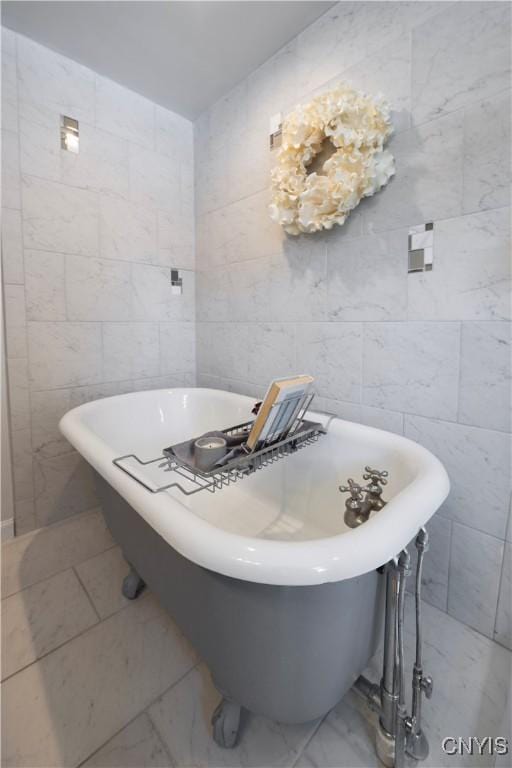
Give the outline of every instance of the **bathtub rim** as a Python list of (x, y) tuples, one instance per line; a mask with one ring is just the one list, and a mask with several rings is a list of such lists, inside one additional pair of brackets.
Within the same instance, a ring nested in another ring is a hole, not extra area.
[[(271, 540), (237, 534), (218, 527), (196, 515), (176, 498), (165, 492), (153, 495), (112, 464), (117, 453), (84, 423), (82, 417), (101, 403), (140, 396), (204, 393), (211, 396), (235, 398), (242, 404), (254, 403), (254, 398), (225, 391), (199, 387), (173, 387), (123, 394), (88, 402), (69, 411), (60, 420), (59, 427), (62, 433), (90, 465), (178, 552), (196, 564), (227, 576), (252, 582), (285, 586), (304, 586), (339, 581), (361, 575), (382, 565), (405, 547), (445, 500), (450, 487), (447, 473), (440, 461), (423, 446), (405, 437), (336, 417), (347, 432), (364, 433), (380, 442), (385, 438), (387, 447), (408, 453), (408, 458), (416, 460), (421, 468), (416, 477), (396, 495), (384, 510), (356, 529), (329, 537), (302, 541)], [(425, 490), (430, 492), (431, 500), (425, 501)]]

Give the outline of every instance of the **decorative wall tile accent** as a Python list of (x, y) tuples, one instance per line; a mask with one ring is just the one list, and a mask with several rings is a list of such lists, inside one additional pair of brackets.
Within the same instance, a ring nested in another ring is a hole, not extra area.
[(435, 265), (431, 273), (417, 273), (410, 276), (408, 282), (409, 318), (413, 320), (497, 320), (510, 319), (510, 209), (503, 208), (435, 222)]
[(132, 318), (137, 320), (174, 321), (193, 321), (195, 310), (195, 277), (193, 272), (184, 273), (182, 294), (176, 296), (172, 294), (170, 269), (156, 266), (148, 266), (141, 264), (132, 264), (133, 304)]

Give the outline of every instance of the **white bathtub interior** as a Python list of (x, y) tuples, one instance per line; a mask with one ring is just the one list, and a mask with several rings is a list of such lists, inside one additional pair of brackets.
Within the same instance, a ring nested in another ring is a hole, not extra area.
[[(286, 541), (303, 541), (334, 536), (351, 531), (343, 521), (344, 499), (338, 487), (350, 477), (360, 481), (365, 465), (387, 470), (390, 474), (382, 497), (388, 500), (394, 497), (415, 478), (414, 460), (407, 460), (401, 451), (390, 449), (386, 440), (378, 440), (378, 431), (372, 441), (362, 441), (352, 432), (350, 423), (335, 419), (329, 424), (328, 433), (315, 443), (235, 484), (214, 493), (206, 491), (188, 496), (175, 489), (164, 491), (196, 515), (218, 528), (240, 535)], [(213, 390), (180, 391), (175, 389), (104, 399), (85, 409), (81, 417), (84, 423), (119, 456), (131, 453), (146, 461), (160, 455), (163, 448), (213, 429), (225, 428), (250, 419), (253, 400)], [(162, 472), (155, 465), (143, 469), (140, 475), (157, 483), (162, 481)], [(311, 412), (310, 417), (326, 424), (330, 418), (324, 414)], [(366, 430), (358, 424), (358, 430)]]

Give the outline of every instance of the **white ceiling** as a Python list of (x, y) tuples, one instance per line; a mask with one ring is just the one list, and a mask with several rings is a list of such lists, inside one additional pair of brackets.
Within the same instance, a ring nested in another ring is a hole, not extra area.
[(2, 2), (2, 24), (21, 33), (166, 107), (192, 119), (213, 103), (330, 7), (333, 2), (321, 2), (266, 0), (191, 2), (176, 1), (124, 2), (112, 1), (102, 2), (62, 0), (58, 2)]

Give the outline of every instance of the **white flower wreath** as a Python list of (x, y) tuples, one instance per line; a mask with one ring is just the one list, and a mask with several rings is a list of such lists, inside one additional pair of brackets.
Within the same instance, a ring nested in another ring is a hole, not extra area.
[[(272, 170), (272, 201), (269, 211), (272, 219), (282, 225), (286, 232), (292, 235), (332, 228), (334, 224), (342, 225), (351, 211), (357, 206), (361, 199), (372, 195), (387, 183), (395, 171), (393, 155), (382, 147), (392, 132), (389, 104), (380, 96), (374, 98), (341, 84), (334, 89), (318, 96), (305, 106), (299, 106), (284, 119), (282, 127), (282, 143), (277, 156), (277, 165)], [(323, 164), (321, 170), (308, 173), (308, 167), (323, 148), (326, 139), (332, 143), (334, 152)]]

